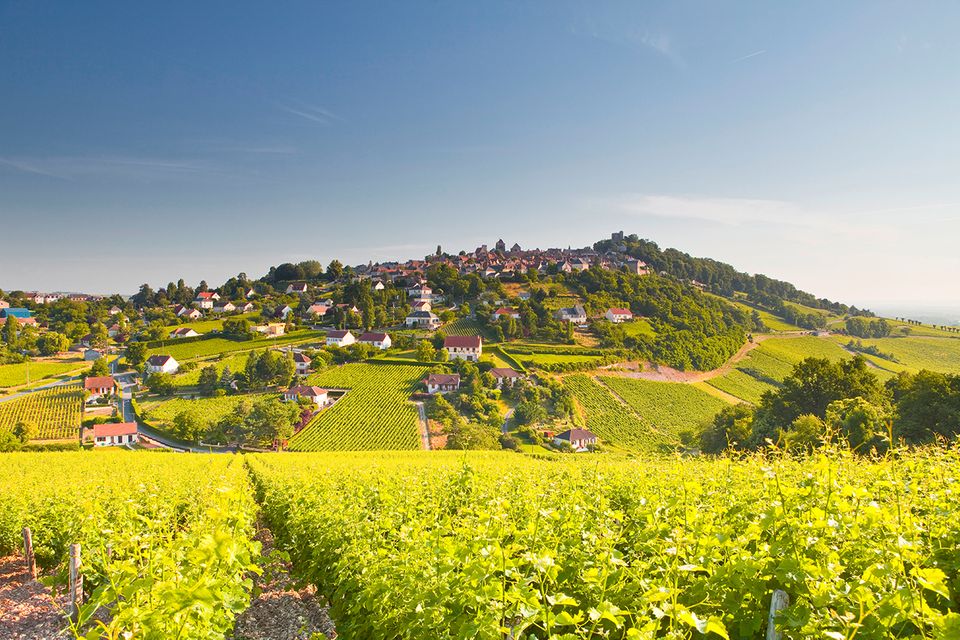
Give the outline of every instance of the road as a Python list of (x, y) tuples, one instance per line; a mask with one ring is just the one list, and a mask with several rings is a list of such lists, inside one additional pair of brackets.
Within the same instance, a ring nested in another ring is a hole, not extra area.
[(204, 447), (173, 441), (137, 419), (132, 404), (132, 390), (135, 385), (135, 375), (132, 371), (113, 375), (121, 390), (118, 399), (118, 411), (122, 422), (136, 422), (139, 435), (152, 441), (166, 448), (182, 452), (207, 453), (233, 453), (231, 449)]
[(421, 438), (423, 447), (426, 451), (431, 449), (429, 435), (429, 423), (426, 414), (425, 406), (423, 402), (417, 402), (420, 419)]
[(509, 409), (504, 418), (504, 421), (501, 428), (502, 433), (504, 434), (508, 433), (509, 429), (509, 422), (512, 417), (514, 412), (514, 408)]

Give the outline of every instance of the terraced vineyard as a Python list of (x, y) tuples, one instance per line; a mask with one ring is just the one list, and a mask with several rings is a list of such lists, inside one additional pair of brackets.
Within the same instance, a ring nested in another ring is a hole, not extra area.
[(654, 427), (657, 431), (677, 439), (680, 433), (684, 431), (697, 432), (715, 416), (727, 403), (689, 384), (659, 382), (611, 376), (603, 376), (598, 379), (611, 389), (630, 406), (633, 411)]
[(80, 385), (63, 385), (30, 393), (20, 397), (0, 403), (0, 430), (9, 431), (21, 420), (32, 423), (37, 429), (36, 439), (45, 440), (79, 438), (85, 392)]
[(483, 335), (479, 326), (474, 320), (467, 318), (460, 318), (442, 327), (442, 331), (447, 335), (454, 336), (470, 336)]
[(149, 350), (149, 354), (164, 354), (173, 356), (178, 361), (185, 361), (227, 353), (253, 350), (284, 346), (319, 340), (326, 334), (321, 331), (304, 330), (290, 333), (276, 338), (261, 338), (247, 341), (222, 338), (212, 338), (179, 344), (172, 340), (161, 347), (157, 347)]
[(302, 430), (289, 441), (289, 448), (294, 451), (402, 449), (420, 449), (419, 420), (418, 408), (408, 400), (416, 385), (427, 373), (428, 367), (399, 364), (378, 364), (352, 363), (309, 376), (307, 383), (324, 388), (349, 389), (347, 393), (331, 407), (322, 411)]
[(630, 411), (611, 394), (609, 390), (586, 375), (571, 375), (563, 378), (563, 384), (574, 396), (584, 414), (586, 428), (593, 432), (605, 443), (631, 449), (651, 451), (660, 451), (675, 445), (676, 441), (668, 436), (652, 429), (650, 424)]
[(0, 365), (0, 388), (7, 388), (27, 384), (27, 373), (31, 383), (83, 369), (90, 365), (81, 359), (73, 359), (66, 361), (36, 361), (25, 363), (8, 364)]
[[(895, 371), (903, 369), (914, 370), (926, 369), (945, 373), (960, 374), (960, 338), (907, 337), (903, 338), (862, 339), (864, 346), (875, 346), (882, 352), (892, 354), (900, 364), (877, 358), (869, 358), (879, 366), (888, 367)], [(836, 337), (836, 341), (846, 342), (849, 338)]]

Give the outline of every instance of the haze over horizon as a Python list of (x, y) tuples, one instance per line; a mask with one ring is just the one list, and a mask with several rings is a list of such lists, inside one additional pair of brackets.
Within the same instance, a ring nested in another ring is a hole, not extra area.
[(258, 278), (272, 264), (312, 259), (350, 263), (424, 256), (439, 245), (452, 253), (502, 238), (526, 246), (584, 246), (621, 229), (676, 249), (791, 282), (816, 295), (860, 306), (907, 305), (948, 308), (960, 299), (960, 186), (957, 175), (960, 44), (954, 36), (960, 4), (881, 2), (861, 5), (814, 2), (800, 5), (614, 2), (439, 4), (426, 2), (268, 5), (253, 2), (73, 3), (0, 0), (0, 288), (132, 293), (143, 282), (156, 286), (180, 278), (217, 284), (241, 271)]

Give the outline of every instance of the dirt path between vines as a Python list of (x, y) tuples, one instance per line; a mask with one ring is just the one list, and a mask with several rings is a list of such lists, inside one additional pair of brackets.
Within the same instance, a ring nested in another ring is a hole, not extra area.
[(274, 554), (275, 548), (273, 534), (262, 522), (258, 522), (258, 531), (256, 538), (263, 546), (262, 575), (255, 578), (255, 592), (249, 608), (237, 618), (232, 640), (307, 640), (321, 633), (331, 640), (337, 637), (335, 627), (329, 615), (328, 608), (313, 586), (309, 586), (298, 589), (290, 575), (291, 564)]
[(65, 610), (68, 598), (64, 597), (54, 600), (49, 589), (38, 582), (30, 579), (27, 574), (23, 558), (19, 556), (8, 556), (0, 559), (0, 637), (4, 640), (58, 640), (69, 637), (64, 631), (67, 623), (60, 612)]
[[(747, 342), (726, 362), (719, 368), (709, 371), (682, 371), (663, 365), (658, 365), (647, 363), (642, 363), (645, 368), (641, 370), (612, 370), (606, 367), (600, 369), (604, 374), (652, 381), (682, 383), (689, 383), (704, 382), (710, 379), (721, 376), (731, 371), (734, 365), (746, 358), (748, 354), (762, 342), (773, 336), (765, 334), (754, 336), (753, 342)], [(624, 367), (624, 362), (609, 366), (614, 367)]]

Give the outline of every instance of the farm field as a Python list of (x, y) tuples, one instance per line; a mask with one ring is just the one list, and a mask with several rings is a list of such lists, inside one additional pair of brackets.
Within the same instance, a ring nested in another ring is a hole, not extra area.
[(796, 364), (808, 357), (825, 358), (833, 360), (848, 359), (853, 357), (833, 340), (809, 336), (800, 336), (785, 338), (774, 338), (764, 341), (756, 350), (792, 365)]
[(400, 364), (378, 364), (354, 363), (333, 368), (310, 376), (306, 383), (324, 388), (349, 389), (347, 393), (331, 407), (322, 411), (304, 428), (289, 441), (289, 448), (294, 451), (401, 449), (416, 449), (421, 447), (418, 408), (408, 399), (418, 382), (425, 377), (429, 367)]
[(85, 625), (100, 606), (105, 608), (103, 629), (93, 628), (87, 638), (215, 638), (231, 631), (235, 617), (249, 605), (252, 583), (246, 578), (259, 560), (260, 543), (253, 540), (256, 506), (241, 458), (230, 455), (162, 455), (157, 453), (98, 450), (66, 453), (0, 453), (0, 557), (22, 552), (21, 528), (30, 526), (38, 563), (61, 589), (66, 585), (65, 564), (70, 543), (81, 544), (81, 570), (89, 600), (80, 610), (81, 624)]
[(571, 364), (599, 364), (602, 360), (602, 356), (567, 354), (559, 354), (541, 353), (527, 354), (510, 352), (508, 349), (506, 352), (521, 363), (525, 367), (536, 367), (542, 365)]
[(627, 336), (636, 337), (640, 336), (655, 337), (656, 333), (649, 321), (643, 318), (637, 318), (637, 319), (620, 324)]
[[(916, 637), (947, 638), (957, 616), (957, 582), (943, 569), (960, 565), (960, 520), (951, 490), (960, 482), (960, 455), (955, 449), (919, 451), (874, 461), (835, 454), (803, 460), (784, 458), (631, 460), (597, 456), (553, 456), (548, 460), (501, 453), (461, 452), (354, 454), (255, 455), (249, 463), (261, 493), (264, 518), (275, 533), (278, 547), (290, 554), (296, 575), (328, 597), (338, 633), (350, 638), (500, 638), (505, 619), (516, 637), (614, 638), (764, 638), (772, 591), (783, 589), (791, 600), (779, 623), (785, 638), (891, 638), (908, 627)], [(857, 589), (849, 589), (848, 576), (855, 576)]]
[[(960, 339), (956, 338), (911, 337), (901, 338), (862, 339), (864, 346), (875, 346), (882, 352), (892, 354), (898, 361), (901, 366), (881, 358), (870, 358), (879, 365), (890, 368), (895, 371), (905, 368), (915, 370), (926, 369), (939, 372), (956, 374), (960, 373)], [(837, 337), (836, 340), (845, 343), (850, 339)]]
[(697, 432), (728, 404), (690, 384), (648, 381), (615, 376), (602, 376), (597, 379), (605, 385), (630, 406), (633, 411), (660, 432), (674, 438), (679, 439), (679, 434), (684, 431)]
[(80, 371), (89, 367), (91, 363), (86, 362), (80, 358), (74, 358), (67, 360), (45, 361), (32, 361), (28, 363), (4, 364), (0, 366), (0, 389), (19, 386), (27, 384), (27, 375), (29, 369), (30, 384), (41, 380), (59, 376), (76, 371)]
[(225, 353), (255, 350), (292, 345), (322, 339), (326, 333), (320, 331), (304, 330), (295, 332), (276, 338), (262, 338), (246, 341), (240, 341), (217, 337), (180, 344), (173, 340), (161, 347), (153, 348), (148, 351), (149, 355), (158, 354), (172, 355), (179, 362), (207, 357)]
[(83, 413), (84, 391), (81, 385), (63, 385), (26, 394), (17, 398), (0, 402), (0, 431), (10, 431), (21, 420), (32, 423), (37, 429), (37, 440), (49, 440), (78, 438)]
[(764, 392), (778, 388), (770, 383), (753, 376), (741, 369), (736, 368), (720, 376), (708, 379), (704, 383), (754, 405), (758, 404)]
[(672, 438), (653, 429), (650, 423), (632, 412), (614, 397), (607, 388), (586, 375), (571, 375), (563, 378), (563, 384), (573, 395), (582, 412), (586, 428), (593, 432), (601, 439), (601, 443), (609, 443), (623, 448), (653, 452), (668, 449), (677, 444)]
[(452, 322), (441, 327), (441, 331), (450, 336), (474, 336), (483, 334), (478, 324), (473, 320), (469, 318), (460, 318)]
[(220, 318), (205, 320), (191, 321), (186, 323), (170, 325), (165, 328), (168, 332), (181, 327), (190, 328), (201, 334), (213, 331), (220, 331), (223, 327), (223, 323), (225, 319), (240, 318), (244, 318), (255, 322), (260, 316), (256, 312), (237, 315), (230, 315)]
[(236, 406), (244, 402), (253, 403), (266, 397), (278, 397), (278, 394), (265, 392), (217, 397), (203, 397), (194, 399), (184, 398), (173, 398), (156, 401), (143, 402), (140, 406), (141, 418), (148, 422), (157, 429), (164, 430), (169, 429), (175, 416), (184, 411), (192, 409), (197, 410), (209, 424), (215, 423), (233, 411)]

